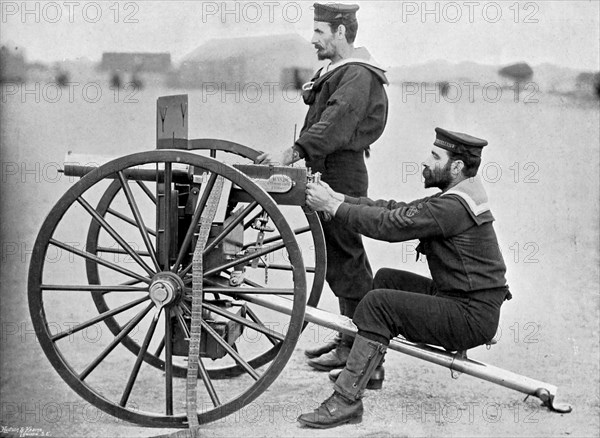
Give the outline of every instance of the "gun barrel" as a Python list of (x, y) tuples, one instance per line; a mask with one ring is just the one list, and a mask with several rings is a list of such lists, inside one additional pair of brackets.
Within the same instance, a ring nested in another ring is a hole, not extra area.
[[(83, 177), (87, 174), (116, 157), (84, 154), (75, 154), (68, 151), (63, 164), (63, 169), (59, 169), (67, 176), (76, 177)], [(123, 172), (126, 178), (135, 180), (155, 182), (163, 180), (164, 170), (161, 166), (152, 163), (146, 165), (138, 166), (128, 169)], [(193, 181), (193, 174), (191, 166), (174, 163), (172, 165), (172, 180), (177, 183), (185, 184)], [(116, 174), (111, 175), (106, 175), (107, 178), (116, 178)]]

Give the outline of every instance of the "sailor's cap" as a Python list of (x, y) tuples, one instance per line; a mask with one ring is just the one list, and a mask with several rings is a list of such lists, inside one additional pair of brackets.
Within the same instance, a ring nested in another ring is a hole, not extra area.
[(433, 144), (436, 146), (455, 153), (462, 154), (466, 153), (474, 156), (481, 157), (482, 149), (484, 146), (489, 145), (487, 141), (483, 139), (477, 138), (468, 134), (446, 130), (446, 129), (439, 128), (435, 128), (436, 138)]
[(338, 21), (356, 21), (356, 12), (359, 8), (359, 6), (355, 4), (350, 4), (330, 3), (326, 4), (314, 3), (314, 21), (327, 22), (331, 23)]

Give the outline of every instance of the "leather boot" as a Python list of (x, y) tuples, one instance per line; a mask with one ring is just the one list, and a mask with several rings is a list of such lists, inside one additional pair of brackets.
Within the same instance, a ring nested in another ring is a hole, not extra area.
[(334, 349), (327, 353), (313, 359), (308, 360), (308, 365), (319, 371), (330, 371), (345, 366), (352, 347), (347, 342), (341, 341), (339, 345)]
[(361, 422), (363, 413), (362, 395), (369, 379), (381, 360), (386, 350), (386, 346), (377, 342), (370, 340), (359, 335), (355, 339), (354, 345), (347, 360), (346, 366), (342, 371), (336, 381), (333, 395), (323, 402), (320, 407), (311, 413), (303, 414), (298, 417), (298, 421), (303, 425), (316, 428), (330, 428), (344, 424)]
[[(366, 389), (373, 390), (378, 390), (382, 388), (385, 375), (385, 370), (383, 366), (379, 365), (374, 370), (373, 374), (367, 382)], [(335, 369), (329, 372), (329, 378), (332, 382), (336, 382), (343, 369)]]
[[(338, 332), (333, 340), (329, 342), (324, 345), (312, 348), (306, 349), (304, 353), (307, 358), (310, 359), (318, 358), (324, 354), (326, 354), (333, 350), (339, 346), (342, 339), (343, 334)], [(341, 315), (345, 315), (345, 300), (342, 298), (338, 298), (339, 307)]]
[[(308, 363), (311, 367), (319, 371), (329, 371), (344, 367), (354, 341), (354, 337), (346, 334), (342, 334), (340, 343), (333, 349), (309, 360)], [(342, 315), (353, 318), (356, 308), (361, 300), (338, 297), (341, 316)]]
[(340, 345), (342, 338), (342, 333), (337, 333), (335, 338), (331, 341), (323, 345), (312, 348), (306, 349), (304, 352), (305, 356), (310, 359), (318, 358), (324, 354), (328, 353), (336, 348)]

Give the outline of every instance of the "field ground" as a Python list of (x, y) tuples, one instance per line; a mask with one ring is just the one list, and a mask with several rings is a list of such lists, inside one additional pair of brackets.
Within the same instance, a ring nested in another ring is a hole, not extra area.
[[(332, 392), (326, 375), (312, 371), (305, 363), (302, 349), (331, 335), (327, 330), (308, 326), (284, 371), (267, 391), (240, 412), (202, 427), (202, 436), (328, 437), (409, 436), (547, 437), (552, 436), (592, 437), (600, 434), (599, 315), (599, 109), (597, 103), (580, 103), (542, 94), (537, 103), (524, 104), (507, 97), (498, 102), (424, 102), (416, 95), (403, 100), (399, 88), (389, 88), (390, 118), (384, 136), (375, 144), (369, 161), (371, 197), (409, 200), (425, 195), (417, 170), (433, 139), (435, 126), (473, 133), (489, 140), (482, 169), (496, 219), (495, 225), (508, 268), (508, 280), (515, 299), (505, 304), (501, 320), (502, 340), (489, 351), (482, 347), (469, 352), (475, 359), (557, 385), (560, 399), (573, 405), (573, 413), (562, 415), (540, 408), (538, 400), (465, 375), (453, 381), (448, 370), (392, 352), (387, 357), (384, 390), (367, 392), (363, 423), (321, 432), (297, 427), (297, 414), (314, 408)], [(163, 94), (179, 94), (172, 90), (144, 89), (136, 97), (137, 103), (124, 103), (107, 95), (97, 103), (60, 101), (56, 103), (27, 101), (13, 95), (2, 107), (2, 149), (1, 226), (2, 254), (0, 293), (1, 436), (18, 436), (17, 428), (26, 427), (32, 434), (62, 437), (147, 437), (173, 430), (152, 429), (114, 419), (84, 401), (66, 385), (48, 362), (35, 338), (27, 306), (26, 285), (31, 248), (46, 213), (72, 183), (55, 171), (67, 151), (113, 155), (154, 149), (155, 98)], [(295, 123), (301, 124), (305, 105), (284, 101), (234, 102), (190, 93), (190, 137), (223, 138), (265, 151), (290, 146)], [(426, 264), (414, 261), (414, 245), (367, 241), (367, 249), (374, 269), (393, 266), (425, 273)], [(330, 290), (325, 289), (320, 307), (336, 310)], [(120, 349), (111, 363), (116, 371), (122, 354), (131, 354)]]

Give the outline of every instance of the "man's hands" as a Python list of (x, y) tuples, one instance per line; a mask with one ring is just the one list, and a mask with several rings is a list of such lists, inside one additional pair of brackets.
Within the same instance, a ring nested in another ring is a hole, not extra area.
[(306, 203), (313, 211), (322, 211), (327, 213), (332, 217), (335, 215), (339, 207), (344, 201), (344, 195), (336, 192), (330, 188), (328, 184), (322, 181), (318, 183), (308, 183), (306, 190)]
[(293, 163), (300, 158), (298, 152), (292, 147), (279, 152), (280, 153), (264, 153), (260, 155), (256, 158), (255, 164), (270, 165), (285, 166)]

